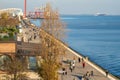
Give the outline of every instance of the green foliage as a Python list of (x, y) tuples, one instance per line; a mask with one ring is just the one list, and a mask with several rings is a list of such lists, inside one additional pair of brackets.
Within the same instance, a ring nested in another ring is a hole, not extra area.
[(7, 36), (2, 36), (4, 37), (0, 37), (0, 41), (8, 41), (10, 38)]
[(0, 41), (11, 41), (15, 40), (14, 37), (3, 36), (5, 37), (0, 37)]
[(3, 27), (0, 28), (0, 33), (7, 33), (8, 32), (7, 28), (3, 28), (5, 27), (1, 28)]
[(18, 31), (18, 29), (14, 27), (0, 27), (0, 33), (17, 33)]
[(10, 38), (8, 36), (4, 36), (3, 38)]
[(18, 29), (14, 27), (1, 27), (0, 29), (0, 33), (6, 33), (10, 36), (6, 36), (0, 37), (0, 40), (6, 41), (7, 40), (14, 40), (14, 38), (16, 34), (17, 32), (18, 34)]

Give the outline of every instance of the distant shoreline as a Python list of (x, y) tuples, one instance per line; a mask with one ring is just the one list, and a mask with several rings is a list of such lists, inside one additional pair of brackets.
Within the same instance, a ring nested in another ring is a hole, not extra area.
[[(62, 16), (95, 16), (95, 14), (60, 14), (60, 18)], [(105, 16), (120, 16), (120, 15), (114, 15), (108, 14)]]

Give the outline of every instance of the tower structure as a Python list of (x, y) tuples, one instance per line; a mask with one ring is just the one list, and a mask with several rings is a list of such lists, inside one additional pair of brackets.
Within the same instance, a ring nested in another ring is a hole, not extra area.
[(28, 1), (24, 0), (24, 17), (26, 17), (26, 7), (27, 9), (26, 5), (27, 7), (26, 2)]

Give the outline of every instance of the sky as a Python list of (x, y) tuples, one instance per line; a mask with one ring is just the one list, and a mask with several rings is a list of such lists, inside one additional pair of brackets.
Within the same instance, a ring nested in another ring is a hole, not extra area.
[[(110, 15), (120, 15), (120, 0), (27, 0), (27, 12), (34, 11), (35, 7), (39, 7), (43, 5), (45, 5), (45, 3), (50, 2), (54, 8), (58, 9), (60, 14), (75, 14), (79, 15), (84, 14), (91, 14), (102, 13)], [(24, 0), (0, 0), (0, 9), (9, 8), (20, 8), (24, 9)]]

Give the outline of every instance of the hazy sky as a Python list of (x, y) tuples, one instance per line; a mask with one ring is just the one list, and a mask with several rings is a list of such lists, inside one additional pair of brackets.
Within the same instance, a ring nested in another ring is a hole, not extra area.
[[(57, 8), (61, 14), (94, 14), (100, 12), (98, 13), (102, 13), (114, 15), (120, 15), (120, 0), (27, 0), (27, 11), (31, 11), (32, 10), (36, 7), (41, 7), (39, 6), (46, 4), (44, 3), (49, 2), (53, 5), (52, 6)], [(22, 8), (23, 10), (24, 4), (24, 0), (0, 0), (0, 9), (12, 7), (18, 8)]]

